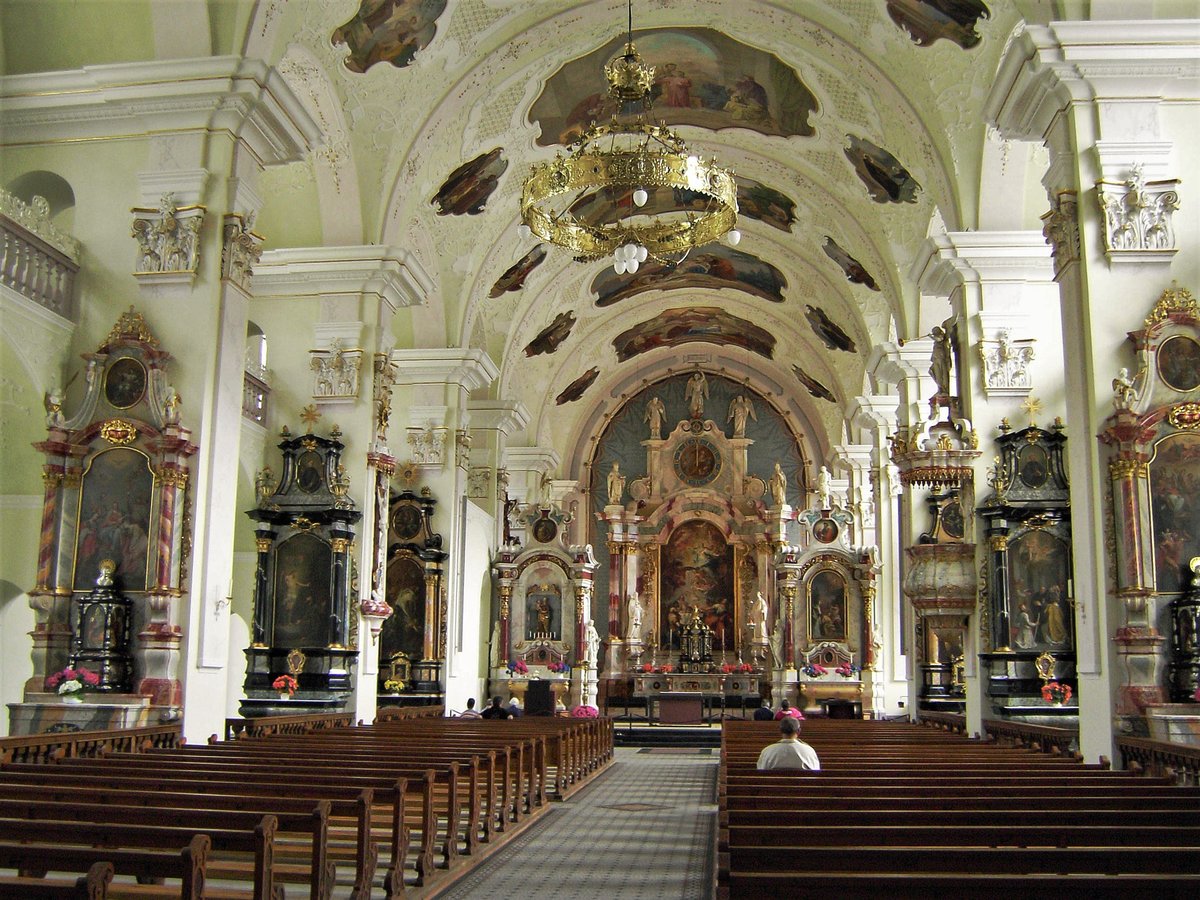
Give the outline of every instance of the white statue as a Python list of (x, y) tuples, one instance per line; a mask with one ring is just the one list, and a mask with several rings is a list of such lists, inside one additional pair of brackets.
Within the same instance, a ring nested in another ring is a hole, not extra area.
[(731, 401), (727, 422), (731, 420), (734, 424), (733, 437), (744, 437), (747, 419), (757, 420), (756, 412), (752, 401), (746, 395), (739, 395)]
[(1128, 368), (1122, 367), (1117, 376), (1112, 382), (1114, 408), (1119, 411), (1130, 410), (1139, 397), (1134, 383), (1136, 379), (1130, 377)]
[(696, 371), (688, 381), (685, 391), (685, 399), (688, 404), (689, 414), (693, 419), (703, 418), (704, 404), (709, 394), (706, 377), (702, 371)]
[(595, 627), (593, 620), (588, 619), (585, 630), (586, 649), (586, 660), (588, 667), (598, 669), (599, 667), (600, 637)]
[(831, 509), (832, 480), (831, 473), (823, 464), (818, 471), (817, 480), (817, 491), (820, 510), (826, 510)]
[(492, 631), (491, 644), (489, 658), (489, 665), (493, 670), (498, 669), (501, 665), (501, 649), (500, 645), (501, 629), (501, 624), (498, 619), (494, 624)]
[(642, 606), (638, 593), (635, 591), (629, 595), (627, 603), (627, 629), (626, 636), (627, 640), (640, 640), (642, 625)]
[(662, 423), (665, 417), (665, 408), (663, 402), (658, 396), (654, 396), (647, 402), (645, 413), (645, 421), (649, 423), (650, 433), (650, 439), (661, 439), (661, 431)]
[(768, 604), (762, 593), (758, 591), (749, 611), (749, 623), (752, 641), (761, 643), (768, 640), (767, 628), (768, 612)]
[(624, 492), (626, 480), (624, 476), (620, 474), (619, 467), (619, 463), (614, 462), (612, 470), (608, 476), (607, 482), (608, 498), (610, 505), (620, 504), (622, 496)]
[(163, 408), (162, 412), (164, 424), (175, 425), (179, 423), (179, 406), (181, 398), (173, 386), (167, 385), (164, 393)]
[(936, 385), (937, 394), (950, 396), (952, 359), (953, 352), (951, 338), (945, 327), (935, 326), (932, 330), (933, 346), (929, 373)]
[(56, 386), (45, 394), (44, 403), (47, 414), (46, 419), (47, 428), (60, 428), (64, 425), (66, 420), (61, 411), (64, 391), (60, 386)]
[(778, 618), (770, 636), (770, 643), (773, 665), (776, 670), (782, 669), (784, 664), (783, 653), (783, 623), (782, 618)]
[(782, 471), (780, 463), (776, 462), (774, 468), (774, 472), (769, 481), (769, 488), (774, 506), (782, 506), (787, 504), (787, 481), (786, 477)]

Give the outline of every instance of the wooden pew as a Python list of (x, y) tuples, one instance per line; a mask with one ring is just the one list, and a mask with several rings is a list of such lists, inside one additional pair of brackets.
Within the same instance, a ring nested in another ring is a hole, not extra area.
[(106, 862), (94, 862), (85, 874), (73, 882), (62, 880), (0, 875), (0, 898), (11, 898), (15, 900), (105, 900), (108, 896), (108, 887), (113, 877), (113, 865)]
[[(205, 895), (207, 861), (211, 847), (211, 840), (207, 835), (196, 834), (180, 852), (128, 848), (93, 847), (61, 842), (50, 843), (8, 842), (0, 843), (0, 868), (18, 870), (21, 874), (55, 872), (76, 872), (87, 866), (86, 880), (98, 868), (108, 873), (103, 887), (108, 888), (114, 873), (136, 877), (140, 880), (157, 879), (178, 879), (180, 883), (178, 888), (163, 887), (158, 891), (151, 885), (139, 885), (138, 893), (142, 896), (178, 897), (182, 900), (201, 900)], [(5, 888), (0, 884), (0, 896), (6, 896)], [(119, 895), (119, 889), (111, 892)]]

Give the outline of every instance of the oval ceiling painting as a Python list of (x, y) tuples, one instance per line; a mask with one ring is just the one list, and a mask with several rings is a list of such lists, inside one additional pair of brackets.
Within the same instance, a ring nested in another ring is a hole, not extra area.
[(980, 19), (989, 17), (989, 11), (983, 0), (887, 0), (887, 11), (892, 20), (910, 35), (915, 43), (921, 46), (930, 46), (939, 39), (947, 39), (965, 49), (976, 46), (982, 38), (974, 29)]
[[(752, 179), (735, 176), (737, 189), (738, 213), (763, 222), (781, 231), (790, 232), (795, 218), (795, 202), (785, 194)], [(630, 215), (633, 205), (631, 189), (606, 187), (589, 193), (571, 206), (569, 211), (577, 218), (592, 225), (611, 225)], [(649, 216), (688, 207), (703, 211), (707, 202), (705, 196), (693, 191), (647, 186), (648, 201), (641, 207), (640, 214)]]
[(485, 209), (487, 201), (498, 185), (500, 177), (508, 167), (508, 161), (502, 157), (500, 148), (496, 148), (456, 168), (445, 181), (431, 200), (437, 206), (439, 215), (477, 215)]
[(668, 310), (621, 333), (612, 341), (619, 361), (623, 362), (639, 354), (661, 347), (672, 347), (691, 342), (705, 342), (742, 348), (772, 359), (776, 340), (773, 335), (761, 327), (718, 308), (680, 308)]
[[(813, 135), (808, 116), (818, 108), (816, 98), (791, 68), (774, 55), (739, 42), (717, 31), (701, 28), (643, 30), (634, 34), (635, 45), (646, 63), (655, 67), (653, 116), (669, 125), (688, 125), (710, 129), (747, 128), (773, 136)], [(544, 146), (571, 143), (591, 121), (607, 119), (614, 110), (608, 108), (604, 65), (623, 50), (626, 39), (622, 34), (586, 56), (571, 61), (551, 77), (530, 110), (530, 119), (542, 127), (538, 143)]]
[(921, 187), (909, 172), (891, 153), (862, 138), (848, 136), (849, 146), (843, 151), (867, 189), (872, 199), (879, 203), (914, 203)]
[(436, 21), (446, 8), (447, 0), (362, 0), (356, 15), (333, 32), (330, 42), (335, 46), (346, 46), (350, 53), (343, 63), (352, 72), (364, 73), (375, 64), (385, 61), (398, 68), (410, 66), (417, 52), (430, 44), (436, 32)]
[(610, 266), (594, 278), (590, 289), (597, 295), (597, 306), (606, 307), (645, 291), (690, 288), (736, 289), (773, 302), (784, 303), (783, 291), (787, 286), (787, 279), (779, 269), (755, 256), (716, 243), (700, 251), (694, 251), (680, 263), (671, 265), (648, 261), (634, 274), (618, 275)]

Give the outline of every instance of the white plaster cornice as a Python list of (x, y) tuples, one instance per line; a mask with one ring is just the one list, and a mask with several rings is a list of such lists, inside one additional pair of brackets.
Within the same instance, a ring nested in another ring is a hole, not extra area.
[(263, 165), (291, 162), (321, 143), (321, 131), (276, 70), (262, 61), (232, 56), (193, 58), (89, 66), (76, 70), (6, 76), (0, 79), (0, 126), (5, 144), (43, 143), (68, 140), (140, 137), (148, 133), (225, 129), (247, 145)]
[(490, 385), (498, 375), (498, 369), (486, 352), (478, 349), (444, 348), (393, 349), (391, 359), (397, 368), (395, 383), (399, 385), (454, 384), (469, 392)]
[(394, 309), (422, 305), (433, 287), (433, 282), (412, 253), (400, 248), (370, 245), (279, 249), (264, 252), (254, 268), (254, 293), (256, 297), (293, 298), (327, 297), (333, 294), (375, 294), (385, 301)]
[(507, 436), (527, 426), (531, 418), (526, 407), (519, 401), (512, 403), (506, 401), (485, 399), (483, 400), (471, 400), (468, 404), (473, 428), (496, 430)]
[(1053, 281), (1053, 269), (1051, 249), (1041, 231), (981, 232), (953, 232), (931, 236), (921, 246), (909, 274), (924, 293), (947, 297), (963, 283), (1025, 282), (1046, 283)]
[(544, 477), (557, 468), (560, 462), (560, 456), (553, 448), (535, 447), (507, 447), (504, 452), (504, 465), (511, 473), (522, 472), (535, 472)]
[(850, 404), (849, 417), (850, 421), (881, 432), (885, 435), (894, 431), (897, 427), (900, 398), (896, 395), (861, 395), (852, 399)]
[(885, 342), (874, 346), (867, 360), (867, 372), (879, 382), (898, 385), (909, 379), (929, 378), (928, 372), (932, 351), (933, 343), (931, 338), (922, 338), (907, 341), (902, 344), (895, 342)]
[(1008, 139), (1043, 140), (1056, 116), (1071, 103), (1111, 100), (1195, 100), (1200, 98), (1200, 19), (1168, 20), (1141, 20), (1055, 22), (1045, 26), (1030, 25), (1012, 40), (999, 66), (984, 108), (985, 117)]

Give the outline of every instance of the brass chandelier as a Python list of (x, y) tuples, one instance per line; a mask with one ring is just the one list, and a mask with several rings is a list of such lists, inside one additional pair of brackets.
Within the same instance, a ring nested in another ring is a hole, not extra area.
[[(551, 162), (536, 164), (522, 186), (520, 235), (533, 235), (574, 253), (581, 262), (611, 257), (616, 273), (635, 272), (648, 257), (668, 264), (680, 262), (691, 249), (726, 237), (730, 244), (738, 244), (736, 183), (732, 172), (689, 152), (685, 141), (663, 124), (649, 122), (655, 68), (644, 63), (632, 41), (631, 0), (629, 30), (624, 51), (605, 66), (609, 100), (616, 109), (609, 123), (593, 123)], [(607, 222), (575, 213), (593, 205), (586, 202), (600, 193), (615, 211), (618, 199), (630, 194), (633, 203), (629, 213)], [(653, 213), (640, 212), (654, 196)]]

